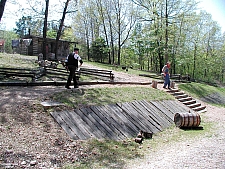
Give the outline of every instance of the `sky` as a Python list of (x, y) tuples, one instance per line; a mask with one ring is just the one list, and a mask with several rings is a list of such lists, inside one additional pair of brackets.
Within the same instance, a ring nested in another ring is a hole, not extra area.
[[(0, 24), (0, 29), (11, 30), (13, 30), (13, 28), (16, 28), (16, 23), (23, 15), (26, 16), (30, 16), (29, 11), (24, 10), (22, 9), (25, 9), (30, 8), (30, 5), (26, 2), (30, 0), (22, 0), (18, 2), (14, 3), (12, 2), (15, 0), (7, 0), (4, 11), (1, 23)], [(56, 4), (59, 6), (61, 5), (59, 4), (65, 5), (61, 3), (66, 1), (64, 0), (50, 0), (49, 3), (49, 9), (48, 16), (50, 17), (53, 15), (57, 15), (57, 19), (61, 18), (62, 17), (62, 13), (61, 12), (59, 17), (59, 13), (56, 12), (58, 11), (55, 6), (53, 8), (52, 6)], [(43, 4), (41, 4), (35, 5), (38, 7), (45, 6), (45, 1), (42, 0)], [(52, 9), (54, 9), (53, 11), (49, 11)], [(47, 18), (50, 20), (51, 20), (51, 18)], [(32, 2), (33, 1), (29, 2), (32, 3)], [(24, 11), (22, 12), (21, 12), (22, 10)]]
[[(225, 0), (198, 0), (200, 1), (199, 6), (199, 8), (206, 11), (212, 15), (212, 19), (215, 21), (217, 21), (221, 28), (222, 32), (225, 32)], [(20, 1), (21, 5), (15, 5), (9, 2), (11, 1), (9, 0), (6, 3), (6, 4), (2, 20), (0, 24), (0, 29), (11, 30), (16, 27), (15, 22), (19, 20), (18, 19), (22, 17), (22, 13), (20, 11), (19, 13), (19, 9), (29, 7), (24, 0)], [(56, 3), (57, 1), (55, 0), (54, 1), (50, 1), (50, 3), (52, 2)]]
[(218, 23), (221, 27), (222, 32), (225, 32), (225, 0), (199, 0), (201, 1), (199, 5), (199, 6), (201, 9), (206, 11), (212, 15), (212, 18), (213, 20), (218, 22)]

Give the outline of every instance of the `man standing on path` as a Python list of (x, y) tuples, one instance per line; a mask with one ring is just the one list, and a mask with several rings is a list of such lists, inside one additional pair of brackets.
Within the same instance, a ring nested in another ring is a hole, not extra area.
[(74, 52), (69, 54), (67, 57), (66, 62), (65, 60), (67, 70), (69, 70), (69, 74), (66, 86), (65, 87), (65, 88), (70, 89), (71, 89), (70, 87), (72, 79), (73, 79), (74, 84), (74, 88), (78, 88), (78, 84), (75, 71), (78, 69), (78, 62), (80, 62), (80, 66), (82, 66), (83, 62), (81, 58), (78, 54), (79, 49), (75, 47), (74, 50)]
[(167, 88), (166, 87), (168, 84), (168, 89), (172, 89), (170, 87), (170, 73), (169, 75), (170, 62), (167, 62), (165, 66), (162, 68), (162, 72), (164, 77), (164, 84), (163, 88)]

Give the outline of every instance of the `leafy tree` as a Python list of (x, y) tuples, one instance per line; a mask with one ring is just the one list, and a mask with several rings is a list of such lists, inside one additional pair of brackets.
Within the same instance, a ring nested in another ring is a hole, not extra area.
[(5, 31), (3, 32), (4, 36), (2, 37), (5, 41), (4, 46), (4, 51), (7, 53), (13, 53), (12, 44), (12, 40), (15, 40), (19, 38), (17, 34), (14, 33), (16, 32), (10, 31)]
[(39, 36), (41, 36), (43, 33), (43, 20), (41, 19), (36, 19), (38, 20), (34, 20), (32, 23), (31, 29), (30, 30), (32, 35)]
[(16, 22), (16, 24), (17, 28), (14, 28), (15, 33), (19, 35), (21, 38), (25, 35), (28, 34), (29, 30), (34, 24), (32, 20), (32, 17), (30, 16), (22, 16), (24, 17), (20, 18), (18, 22)]
[[(57, 33), (56, 37), (56, 41), (55, 56), (57, 60), (58, 43), (58, 42), (62, 33), (63, 28), (64, 24), (64, 22), (66, 15), (68, 12), (67, 10), (70, 0), (66, 0), (63, 11), (63, 13), (60, 23)], [(75, 1), (77, 4), (77, 0)]]
[(76, 41), (76, 39), (74, 35), (74, 30), (70, 27), (66, 27), (68, 28), (64, 28), (63, 33), (61, 37), (63, 38), (61, 39), (67, 40), (72, 42)]
[(47, 37), (51, 38), (55, 38), (57, 34), (57, 31), (53, 29), (51, 29), (47, 31)]
[[(120, 64), (121, 50), (122, 46), (127, 42), (131, 35), (132, 30), (136, 21), (136, 16), (137, 16), (135, 12), (134, 7), (130, 0), (127, 1), (123, 0), (96, 0), (92, 1), (82, 0), (79, 5), (79, 14), (74, 17), (76, 24), (76, 28), (82, 32), (75, 32), (76, 36), (80, 37), (81, 33), (88, 46), (100, 36), (104, 38), (106, 42), (106, 44), (110, 49), (108, 56), (108, 63), (116, 63)], [(116, 58), (117, 55), (117, 60)]]
[(92, 44), (91, 49), (91, 57), (94, 61), (104, 63), (104, 62), (107, 58), (108, 55), (107, 54), (109, 49), (108, 48), (106, 44), (106, 41), (102, 38), (101, 37), (97, 38)]
[(140, 67), (140, 65), (138, 63), (139, 59), (137, 58), (135, 53), (132, 47), (130, 46), (124, 46), (122, 50), (121, 57), (121, 64), (122, 62), (124, 66), (125, 65), (128, 68), (132, 68), (139, 69)]
[(89, 3), (86, 3), (86, 1), (79, 1), (79, 10), (77, 14), (73, 18), (75, 21), (72, 27), (74, 29), (74, 33), (77, 39), (81, 44), (85, 44), (86, 47), (84, 48), (86, 52), (88, 60), (92, 59), (91, 58), (91, 51), (90, 47), (92, 42), (95, 41), (96, 38), (99, 37), (98, 28), (99, 30), (99, 23), (97, 17), (96, 10), (93, 10), (93, 6), (95, 6), (94, 1), (90, 1)]
[[(18, 22), (16, 22), (16, 24), (17, 28), (14, 28), (15, 33), (16, 33), (21, 37), (29, 33), (29, 29), (32, 35), (38, 36), (42, 36), (43, 32), (43, 20), (37, 19), (38, 20), (33, 20), (31, 16), (22, 16), (24, 17), (20, 18)], [(57, 33), (56, 23), (51, 22), (49, 24), (48, 22), (47, 34), (46, 36), (50, 38), (55, 38)]]
[[(138, 11), (135, 5), (129, 0), (112, 0), (114, 1), (110, 1), (107, 3), (109, 26), (112, 30), (109, 31), (111, 39), (110, 44), (111, 42), (113, 48), (114, 45), (113, 44), (115, 43), (118, 45), (115, 45), (118, 49), (117, 52), (117, 61), (120, 66), (121, 50), (122, 46), (131, 38), (132, 31), (134, 27), (137, 20), (137, 15)], [(112, 47), (111, 51), (112, 50), (114, 50)]]

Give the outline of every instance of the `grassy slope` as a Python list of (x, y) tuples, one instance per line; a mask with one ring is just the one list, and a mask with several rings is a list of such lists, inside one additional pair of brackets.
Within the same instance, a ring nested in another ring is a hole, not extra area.
[[(184, 84), (180, 84), (179, 87), (181, 89), (193, 97), (201, 99), (206, 98), (209, 96), (212, 97), (212, 94), (215, 98), (214, 99), (215, 100), (207, 100), (208, 103), (216, 106), (220, 106), (225, 107), (225, 88), (223, 87), (218, 87), (212, 86), (205, 84), (197, 83), (191, 82), (193, 83)], [(220, 99), (217, 102), (215, 101), (216, 99)]]
[(0, 67), (3, 68), (37, 68), (38, 66), (37, 62), (36, 64), (35, 61), (36, 59), (37, 61), (37, 56), (27, 56), (16, 54), (12, 54), (0, 53)]
[(147, 87), (134, 87), (130, 86), (132, 87), (121, 87), (107, 88), (109, 87), (101, 88), (81, 89), (73, 91), (73, 92), (67, 90), (67, 91), (62, 92), (51, 95), (51, 99), (62, 102), (66, 104), (70, 107), (77, 108), (85, 106), (96, 105), (101, 105), (118, 103), (125, 102), (131, 102), (135, 100), (145, 100), (149, 101), (154, 100), (168, 100), (168, 99), (172, 100), (175, 98), (170, 95), (162, 91)]

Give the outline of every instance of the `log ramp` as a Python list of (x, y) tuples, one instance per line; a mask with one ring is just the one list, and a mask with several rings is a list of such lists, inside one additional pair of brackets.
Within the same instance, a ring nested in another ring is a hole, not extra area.
[(51, 112), (52, 116), (71, 138), (75, 140), (85, 140), (91, 138), (103, 139), (104, 138), (115, 140), (122, 140), (130, 138), (134, 138), (138, 133), (141, 130), (145, 132), (154, 134), (159, 132), (169, 127), (175, 123), (173, 121), (175, 113), (180, 112), (187, 112), (191, 110), (191, 109), (176, 100), (152, 101), (149, 102), (145, 100), (137, 101), (121, 103), (106, 105), (85, 107), (85, 108), (76, 109), (73, 111)]

